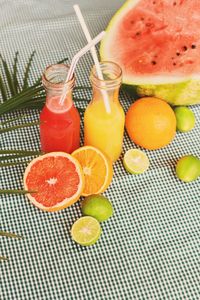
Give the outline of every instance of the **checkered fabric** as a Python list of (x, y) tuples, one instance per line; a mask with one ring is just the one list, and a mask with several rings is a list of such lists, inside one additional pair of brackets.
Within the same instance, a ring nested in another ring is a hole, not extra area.
[[(200, 106), (193, 106), (192, 109), (196, 116), (196, 127), (187, 134), (177, 133), (176, 138), (168, 147), (155, 151), (145, 151), (150, 159), (150, 169), (144, 174), (135, 176), (127, 174), (120, 158), (114, 166), (114, 179), (105, 194), (112, 202), (115, 212), (113, 217), (102, 225), (103, 232), (99, 241), (93, 247), (82, 247), (74, 243), (70, 236), (70, 229), (75, 220), (81, 216), (80, 202), (58, 213), (46, 213), (32, 206), (24, 196), (0, 196), (0, 225), (2, 230), (19, 233), (24, 236), (25, 240), (17, 240), (0, 237), (0, 255), (9, 256), (9, 261), (0, 263), (0, 300), (53, 300), (57, 299), (70, 300), (112, 300), (116, 299), (123, 300), (156, 300), (173, 299), (196, 300), (200, 298), (200, 180), (186, 184), (178, 180), (175, 175), (175, 162), (183, 155), (192, 154), (200, 157)], [(73, 56), (86, 42), (72, 7), (74, 2), (70, 0), (0, 0), (0, 52), (11, 65), (15, 51), (19, 50), (20, 56), (21, 75), (28, 57), (33, 50), (37, 52), (32, 71), (32, 78), (41, 73), (45, 66), (68, 56), (70, 60)], [(93, 37), (105, 28), (110, 18), (123, 1), (84, 0), (78, 1), (89, 26)], [(40, 150), (39, 128), (35, 126), (27, 129), (23, 129), (0, 135), (0, 149), (29, 149)], [(22, 189), (22, 180), (25, 166), (0, 168), (0, 188)], [(88, 75), (92, 65), (91, 55), (87, 54), (79, 63), (76, 74), (78, 84), (89, 85)], [(120, 99), (126, 112), (132, 99), (122, 92)], [(36, 111), (27, 111), (26, 121), (36, 120), (40, 113)], [(135, 146), (125, 133), (123, 152)], [(88, 91), (81, 91), (79, 96), (89, 100), (91, 96)], [(87, 101), (80, 104), (82, 108), (86, 107)], [(19, 112), (14, 116), (20, 116)]]

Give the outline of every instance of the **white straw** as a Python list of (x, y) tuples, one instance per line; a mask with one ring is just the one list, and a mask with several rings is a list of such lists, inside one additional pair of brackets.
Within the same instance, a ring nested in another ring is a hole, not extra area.
[[(92, 40), (83, 48), (73, 57), (69, 70), (67, 76), (65, 83), (66, 83), (72, 79), (75, 68), (77, 63), (79, 59), (95, 45), (102, 39), (105, 34), (105, 31), (103, 31), (99, 34)], [(63, 90), (59, 103), (62, 105), (63, 105), (65, 97), (66, 97), (67, 88), (65, 87)]]
[[(77, 4), (73, 6), (81, 26), (86, 38), (88, 43), (92, 40), (88, 29), (82, 14), (80, 8)], [(104, 79), (103, 76), (98, 59), (95, 47), (93, 47), (90, 49), (96, 68), (97, 74), (99, 79), (102, 80)], [(104, 90), (102, 91), (105, 108), (107, 113), (110, 113), (111, 111), (108, 94)]]

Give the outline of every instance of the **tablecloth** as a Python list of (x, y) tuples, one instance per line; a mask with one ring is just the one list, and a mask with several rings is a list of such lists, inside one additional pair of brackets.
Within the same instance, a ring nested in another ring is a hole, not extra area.
[[(125, 134), (122, 156), (114, 166), (114, 177), (111, 185), (104, 194), (112, 201), (115, 213), (113, 217), (101, 225), (103, 232), (99, 241), (93, 247), (82, 247), (74, 243), (70, 236), (70, 229), (75, 220), (81, 216), (80, 202), (58, 213), (46, 213), (32, 206), (24, 196), (0, 196), (0, 226), (2, 230), (15, 232), (24, 236), (24, 240), (0, 238), (0, 254), (9, 257), (9, 261), (0, 263), (0, 300), (21, 300), (46, 299), (111, 300), (152, 299), (158, 300), (169, 299), (200, 299), (200, 181), (182, 183), (175, 175), (175, 164), (178, 158), (187, 154), (200, 155), (200, 114), (199, 105), (191, 107), (196, 117), (196, 127), (187, 134), (177, 133), (175, 140), (166, 148), (154, 151), (145, 151), (150, 159), (150, 169), (142, 175), (130, 175), (123, 169), (122, 158), (125, 151), (135, 146)], [(36, 58), (33, 63), (32, 78), (39, 75), (46, 66), (68, 56), (70, 61), (73, 56), (86, 42), (72, 7), (75, 2), (70, 0), (0, 0), (0, 52), (11, 65), (15, 52), (19, 50), (20, 76), (30, 53), (36, 49)], [(84, 0), (78, 2), (93, 36), (105, 29), (111, 17), (124, 1)], [(36, 126), (27, 129), (23, 129), (0, 135), (0, 149), (40, 149), (39, 130)], [(0, 188), (8, 188), (21, 189), (24, 166), (0, 168)], [(76, 71), (77, 83), (89, 85), (88, 75), (93, 63), (89, 52), (80, 62)], [(121, 91), (120, 100), (126, 112), (132, 99)], [(30, 121), (38, 119), (39, 111), (29, 111), (26, 120)], [(85, 90), (80, 96), (90, 99), (91, 95)], [(83, 101), (82, 108), (87, 105)], [(19, 111), (13, 115), (19, 116)]]

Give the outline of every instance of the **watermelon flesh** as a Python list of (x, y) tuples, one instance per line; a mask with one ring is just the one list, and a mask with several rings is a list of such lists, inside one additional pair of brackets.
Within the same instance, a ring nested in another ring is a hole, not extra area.
[(200, 103), (200, 6), (199, 1), (195, 0), (128, 0), (116, 14), (111, 21), (108, 27), (106, 36), (101, 45), (100, 51), (102, 60), (110, 60), (116, 62), (122, 67), (124, 84), (135, 87), (139, 96), (149, 95), (161, 98), (172, 104), (177, 105), (193, 104)]

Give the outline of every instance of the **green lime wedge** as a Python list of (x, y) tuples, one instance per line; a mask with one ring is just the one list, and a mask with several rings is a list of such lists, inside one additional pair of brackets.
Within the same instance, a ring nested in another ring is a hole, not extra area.
[(111, 203), (107, 198), (102, 195), (90, 195), (83, 200), (81, 204), (81, 210), (83, 214), (84, 215), (91, 216), (98, 220), (100, 222), (106, 221), (106, 220), (112, 216), (113, 212), (113, 208)]
[(138, 149), (131, 149), (127, 151), (124, 156), (123, 161), (124, 166), (127, 171), (128, 172), (132, 174), (139, 174), (143, 173), (148, 169), (150, 164), (147, 155), (142, 151)]
[(90, 216), (86, 216), (78, 219), (73, 225), (71, 231), (72, 239), (79, 244), (83, 246), (90, 246), (96, 243), (96, 242), (99, 238), (101, 233), (101, 228), (99, 222), (94, 218)]

